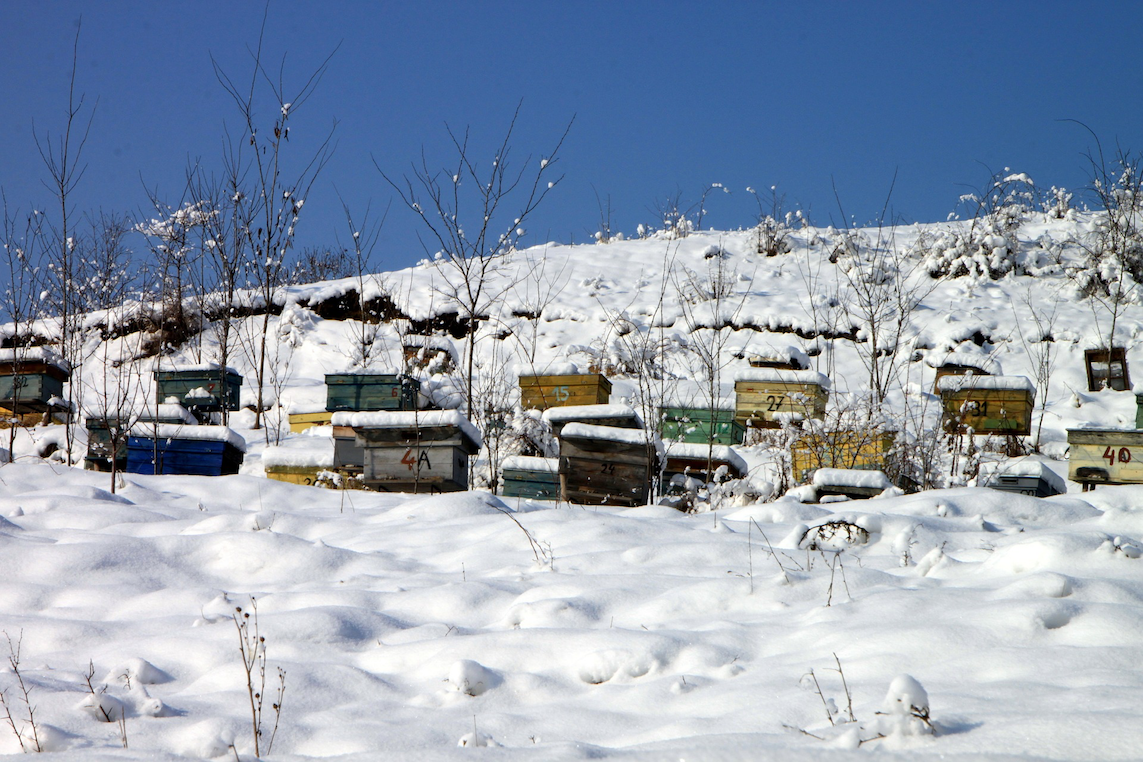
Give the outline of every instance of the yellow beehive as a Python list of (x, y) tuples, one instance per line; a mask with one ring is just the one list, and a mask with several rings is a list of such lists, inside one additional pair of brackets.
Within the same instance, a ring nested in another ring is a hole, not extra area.
[(533, 409), (545, 410), (553, 407), (608, 404), (610, 398), (611, 382), (601, 374), (576, 374), (574, 375), (546, 375), (520, 376), (521, 404), (524, 410)]
[(299, 433), (311, 427), (330, 425), (331, 420), (333, 413), (326, 411), (320, 411), (309, 413), (293, 413), (289, 414), (289, 423), (291, 433)]
[(783, 420), (795, 420), (824, 417), (830, 383), (828, 377), (814, 371), (804, 370), (800, 371), (768, 368), (759, 368), (739, 372), (735, 377), (736, 406), (734, 418), (744, 425), (765, 428), (778, 428)]
[(1083, 484), (1085, 489), (1101, 484), (1143, 484), (1143, 431), (1133, 430), (1087, 429), (1068, 429), (1069, 457), (1069, 479)]
[(1029, 380), (1022, 376), (957, 376), (949, 375), (939, 379), (936, 386), (941, 397), (946, 430), (963, 434), (971, 429), (974, 433), (1003, 434), (1022, 436), (1031, 434), (1031, 422), (1035, 399), (1035, 389)]
[(831, 468), (853, 470), (886, 470), (887, 460), (896, 438), (895, 432), (849, 430), (821, 433), (815, 432), (807, 433), (798, 439), (791, 448), (793, 478), (797, 483), (807, 482), (810, 472), (820, 468)]

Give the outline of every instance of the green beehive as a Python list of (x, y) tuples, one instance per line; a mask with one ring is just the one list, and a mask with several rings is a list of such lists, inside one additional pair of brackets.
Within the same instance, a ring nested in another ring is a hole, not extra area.
[(327, 374), (325, 378), (327, 387), (327, 399), (326, 408), (327, 412), (350, 411), (405, 411), (418, 409), (419, 381), (412, 377), (393, 374), (376, 374), (359, 373), (355, 374)]
[(222, 410), (237, 411), (240, 406), (240, 388), (244, 380), (235, 370), (212, 365), (177, 367), (170, 370), (157, 370), (153, 372), (156, 384), (156, 403), (165, 403), (172, 397), (189, 409), (200, 412), (218, 412)]
[(745, 427), (735, 419), (735, 411), (731, 409), (716, 409), (696, 407), (663, 407), (661, 411), (662, 425), (662, 438), (667, 441), (700, 444), (736, 445), (741, 444), (745, 435)]
[(70, 379), (70, 373), (65, 364), (40, 348), (24, 349), (24, 356), (18, 359), (14, 356), (15, 350), (6, 350), (6, 356), (0, 358), (0, 407), (11, 413), (21, 414), (46, 411), (51, 407), (53, 398), (62, 398), (64, 393), (63, 385)]

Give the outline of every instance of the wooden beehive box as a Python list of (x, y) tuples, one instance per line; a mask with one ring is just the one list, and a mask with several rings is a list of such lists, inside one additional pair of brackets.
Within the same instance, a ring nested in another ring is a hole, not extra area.
[(631, 507), (647, 504), (651, 494), (651, 480), (658, 467), (658, 452), (654, 443), (649, 443), (645, 431), (573, 422), (564, 427), (559, 440), (559, 467), (562, 497), (565, 501), (585, 505), (614, 505)]
[(823, 497), (834, 496), (843, 496), (852, 499), (864, 499), (878, 496), (891, 487), (891, 483), (884, 473), (878, 470), (864, 470), (821, 468), (814, 472), (812, 483), (819, 500)]
[(573, 375), (523, 375), (519, 377), (522, 408), (526, 410), (533, 409), (545, 410), (563, 406), (600, 405), (608, 403), (612, 387), (610, 381), (601, 374), (577, 374)]
[(1065, 480), (1058, 475), (1040, 460), (1033, 458), (1020, 458), (1004, 461), (982, 462), (977, 479), (977, 485), (997, 490), (1040, 497), (1047, 497), (1067, 492)]
[(331, 424), (332, 417), (333, 413), (326, 411), (316, 411), (314, 412), (308, 412), (290, 413), (288, 417), (290, 429), (291, 433), (300, 433), (305, 431), (310, 428), (317, 426), (327, 426)]
[(359, 475), (363, 473), (365, 459), (364, 450), (358, 441), (352, 426), (344, 425), (333, 425), (332, 430), (334, 445), (334, 466), (339, 470), (344, 470), (350, 473)]
[(289, 483), (316, 487), (350, 489), (362, 486), (359, 478), (360, 468), (356, 472), (336, 466), (334, 438), (312, 434), (288, 439), (278, 445), (265, 448), (262, 455), (262, 462), (267, 478)]
[(363, 481), (367, 486), (384, 491), (409, 492), (446, 492), (468, 490), (468, 456), (478, 453), (481, 443), (480, 435), (476, 428), (457, 411), (394, 412), (385, 411), (373, 412), (337, 413), (333, 420), (334, 427), (349, 426), (354, 430), (357, 445), (363, 449), (364, 462)]
[(680, 442), (664, 443), (665, 451), (665, 460), (663, 478), (665, 482), (670, 483), (676, 475), (693, 478), (705, 483), (712, 481), (712, 476), (724, 468), (725, 479), (739, 479), (744, 477), (748, 470), (746, 462), (730, 446), (705, 443), (700, 444)]
[(1086, 490), (1100, 484), (1143, 484), (1143, 431), (1106, 429), (1068, 429), (1069, 456), (1069, 479), (1083, 485)]
[(858, 470), (885, 470), (888, 465), (888, 458), (896, 439), (896, 433), (871, 429), (867, 430), (848, 430), (828, 432), (805, 432), (791, 447), (791, 459), (792, 475), (796, 483), (803, 483), (810, 479), (813, 471), (820, 468), (828, 468)]
[(88, 440), (87, 453), (85, 459), (85, 469), (110, 473), (114, 459), (116, 471), (126, 471), (128, 452), (126, 437), (121, 440), (119, 446), (112, 453), (112, 427), (123, 427), (147, 423), (196, 425), (197, 421), (191, 412), (179, 404), (162, 404), (149, 407), (137, 416), (122, 417), (110, 416), (101, 411), (95, 412), (87, 417), (85, 422)]
[(740, 421), (736, 420), (734, 408), (689, 407), (669, 406), (660, 409), (662, 438), (667, 441), (700, 444), (737, 445), (742, 443), (745, 436), (745, 427)]
[(173, 397), (192, 412), (201, 413), (219, 412), (223, 410), (236, 411), (240, 406), (240, 389), (244, 380), (235, 370), (228, 368), (222, 369), (216, 363), (198, 366), (177, 366), (168, 370), (157, 370), (153, 372), (156, 388), (155, 403), (164, 403)]
[(643, 429), (642, 422), (634, 409), (626, 405), (591, 404), (561, 407), (545, 410), (543, 418), (551, 427), (554, 434), (559, 436), (563, 428), (570, 423), (583, 423), (593, 425), (632, 429)]
[(559, 459), (522, 456), (513, 456), (504, 459), (501, 465), (501, 477), (502, 495), (510, 497), (556, 501), (560, 496)]
[(827, 377), (814, 371), (805, 370), (801, 371), (759, 368), (738, 372), (735, 376), (736, 407), (735, 418), (744, 426), (762, 428), (778, 428), (783, 420), (799, 420), (809, 418), (822, 418), (825, 414), (830, 382)]
[(1035, 390), (1030, 381), (1022, 376), (974, 376), (945, 376), (938, 381), (937, 387), (942, 400), (943, 414), (946, 429), (952, 432), (964, 433), (971, 429), (975, 433), (1023, 436), (1031, 434), (1031, 423), (1035, 400)]
[(326, 410), (330, 412), (349, 411), (404, 411), (417, 409), (420, 385), (414, 377), (392, 374), (346, 373), (346, 374), (326, 374), (327, 396)]
[(404, 366), (408, 371), (421, 370), (430, 373), (449, 373), (459, 365), (459, 357), (454, 344), (449, 337), (440, 336), (407, 335), (402, 341), (402, 350)]
[(142, 424), (133, 428), (128, 439), (127, 473), (140, 474), (165, 474), (214, 476), (238, 473), (245, 454), (245, 441), (229, 428), (221, 426), (193, 426), (170, 424)]
[(1135, 394), (1136, 398), (1136, 410), (1135, 425), (1136, 429), (1143, 429), (1143, 390), (1137, 390)]
[(32, 416), (51, 411), (59, 406), (53, 405), (53, 399), (62, 399), (64, 392), (63, 386), (71, 377), (66, 363), (44, 348), (6, 349), (0, 355), (0, 406), (6, 413), (18, 416)]
[(1118, 391), (1123, 391), (1131, 388), (1131, 384), (1125, 350), (1123, 347), (1113, 347), (1110, 351), (1110, 362), (1107, 348), (1085, 350), (1085, 364), (1088, 387), (1089, 391), (1098, 391), (1106, 387)]

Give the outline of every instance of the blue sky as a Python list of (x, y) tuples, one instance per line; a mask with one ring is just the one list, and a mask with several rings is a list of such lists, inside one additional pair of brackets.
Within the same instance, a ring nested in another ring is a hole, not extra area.
[[(266, 58), (286, 61), (286, 79), (296, 83), (341, 43), (316, 94), (297, 115), (290, 147), (303, 156), (337, 120), (337, 151), (310, 195), (299, 230), (299, 245), (332, 244), (345, 230), (337, 193), (356, 209), (384, 209), (392, 195), (372, 163), (400, 176), (423, 150), (433, 166), (451, 161), (444, 124), (471, 129), (477, 157), (486, 161), (520, 99), (524, 105), (513, 144), (516, 157), (541, 156), (575, 116), (559, 165), (566, 176), (529, 224), (526, 242), (586, 240), (600, 226), (596, 194), (611, 199), (613, 228), (631, 234), (639, 223), (656, 223), (656, 203), (677, 194), (692, 201), (713, 182), (731, 190), (709, 198), (705, 226), (732, 228), (751, 225), (758, 208), (745, 189), (777, 187), (789, 208), (803, 208), (817, 224), (841, 223), (834, 185), (848, 214), (861, 224), (877, 217), (896, 172), (891, 210), (905, 221), (943, 221), (962, 194), (1004, 166), (1030, 174), (1038, 185), (1080, 189), (1087, 182), (1090, 136), (1067, 118), (1088, 123), (1108, 147), (1143, 150), (1143, 68), (1137, 56), (1143, 33), (1143, 3), (986, 2), (702, 2), (275, 2), (270, 7)], [(75, 22), (83, 14), (77, 86), (97, 108), (86, 152), (88, 168), (75, 198), (78, 208), (139, 213), (146, 207), (146, 186), (177, 202), (190, 158), (217, 167), (224, 123), (237, 124), (236, 110), (214, 78), (209, 56), (244, 78), (264, 7), (259, 3), (61, 2), (0, 4), (0, 104), (0, 180), (11, 208), (47, 205), (32, 128), (56, 130), (62, 125)], [(405, 266), (424, 256), (414, 215), (394, 204), (381, 235), (377, 263), (385, 268)]]

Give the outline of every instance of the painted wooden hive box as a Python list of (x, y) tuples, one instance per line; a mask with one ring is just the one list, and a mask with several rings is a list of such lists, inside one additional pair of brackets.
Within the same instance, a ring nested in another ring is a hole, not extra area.
[(981, 464), (977, 479), (977, 485), (996, 490), (1041, 497), (1066, 493), (1066, 482), (1042, 461), (1035, 458), (1017, 458), (1012, 460), (987, 462)]
[(167, 403), (171, 397), (195, 413), (212, 413), (224, 410), (235, 411), (240, 408), (240, 389), (243, 383), (243, 377), (231, 368), (221, 368), (213, 363), (196, 366), (177, 366), (167, 370), (161, 369), (153, 372), (156, 388), (155, 403)]
[(573, 422), (564, 426), (559, 439), (559, 467), (563, 500), (584, 505), (613, 505), (631, 507), (647, 504), (651, 494), (651, 479), (658, 469), (658, 449), (655, 442), (648, 442), (648, 433), (640, 430)]
[(330, 412), (353, 411), (405, 411), (417, 409), (420, 387), (419, 381), (413, 377), (396, 374), (358, 373), (327, 374), (325, 378), (327, 389), (326, 410)]
[(1137, 430), (1103, 429), (1088, 428), (1084, 429), (1068, 429), (1067, 434), (1069, 449), (1069, 479), (1081, 484), (1086, 491), (1100, 484), (1143, 484), (1143, 431)]
[(745, 434), (745, 427), (741, 421), (737, 420), (734, 407), (704, 407), (666, 406), (660, 409), (662, 439), (666, 441), (700, 444), (737, 445), (742, 444)]
[(332, 489), (359, 489), (364, 486), (360, 478), (360, 469), (346, 469), (337, 465), (335, 454), (335, 441), (328, 427), (312, 428), (303, 436), (291, 437), (274, 446), (269, 446), (263, 451), (262, 464), (267, 478), (288, 483)]
[(559, 459), (523, 456), (512, 456), (504, 459), (501, 465), (501, 491), (504, 496), (530, 499), (555, 501), (560, 499)]
[(695, 479), (703, 483), (743, 478), (747, 473), (748, 467), (743, 458), (730, 447), (725, 445), (699, 444), (680, 442), (665, 442), (664, 481), (673, 487), (677, 486), (676, 477), (684, 481), (688, 478)]
[(1017, 436), (1029, 435), (1035, 399), (1035, 389), (1031, 382), (1024, 376), (958, 376), (948, 375), (938, 380), (937, 389), (941, 397), (945, 430), (956, 433), (1006, 434)]
[(363, 451), (363, 481), (367, 486), (384, 491), (428, 493), (468, 490), (469, 486), (469, 457), (479, 451), (481, 440), (478, 430), (456, 410), (443, 411), (418, 411), (338, 412), (333, 419), (333, 427), (349, 426), (354, 431), (356, 443)]
[(63, 408), (55, 401), (62, 401), (65, 383), (69, 381), (71, 376), (68, 364), (49, 350), (42, 348), (23, 348), (19, 349), (8, 349), (0, 351), (0, 407), (8, 414), (23, 415), (43, 413), (55, 408)]
[[(116, 471), (125, 471), (127, 466), (128, 449), (127, 445), (128, 429), (143, 424), (176, 424), (197, 425), (197, 420), (189, 410), (179, 404), (161, 404), (152, 406), (137, 415), (110, 415), (103, 411), (94, 411), (86, 418), (85, 425), (87, 430), (88, 444), (84, 465), (87, 470), (110, 472), (114, 463)], [(119, 439), (118, 444), (113, 448), (113, 439)]]
[(548, 423), (555, 435), (559, 436), (564, 427), (571, 423), (583, 423), (592, 425), (631, 429), (643, 429), (643, 423), (633, 408), (626, 405), (590, 404), (552, 408), (543, 412), (543, 420)]
[(197, 475), (212, 476), (238, 473), (243, 461), (246, 446), (243, 438), (227, 427), (210, 425), (192, 426), (169, 424), (143, 424), (132, 428), (128, 441), (127, 472), (141, 474)]
[(824, 417), (831, 381), (823, 374), (808, 370), (788, 370), (768, 368), (753, 368), (735, 373), (735, 418), (745, 427), (766, 428), (779, 428), (783, 421), (794, 421), (808, 419), (819, 419)]
[(601, 374), (562, 374), (560, 375), (520, 375), (519, 380), (522, 408), (526, 410), (532, 409), (545, 410), (557, 407), (608, 404), (612, 388), (611, 382)]
[(884, 470), (888, 467), (891, 452), (896, 439), (896, 433), (871, 428), (866, 430), (857, 429), (827, 432), (810, 431), (800, 435), (790, 448), (792, 477), (796, 483), (804, 483), (810, 479), (814, 470), (821, 468), (829, 468), (863, 470)]

